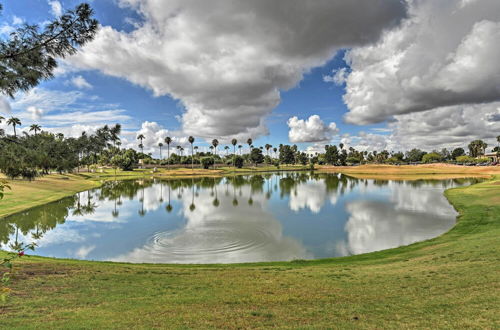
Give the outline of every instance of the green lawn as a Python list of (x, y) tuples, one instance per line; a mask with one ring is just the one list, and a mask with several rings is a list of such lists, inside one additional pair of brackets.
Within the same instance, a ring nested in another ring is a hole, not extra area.
[(405, 247), (356, 256), (324, 260), (234, 265), (189, 266), (185, 265), (147, 265), (63, 260), (28, 256), (16, 265), (17, 274), (11, 286), (14, 291), (11, 300), (0, 309), (0, 323), (2, 328), (149, 328), (153, 327), (196, 328), (245, 328), (249, 327), (334, 328), (499, 328), (500, 321), (500, 175), (491, 180), (472, 186), (448, 190), (445, 194), (461, 215), (457, 224), (450, 232), (440, 237)]

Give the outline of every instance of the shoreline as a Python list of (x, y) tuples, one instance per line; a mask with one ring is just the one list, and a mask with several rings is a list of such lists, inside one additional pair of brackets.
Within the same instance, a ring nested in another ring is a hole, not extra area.
[[(90, 261), (30, 256), (16, 263), (17, 274), (13, 280), (14, 295), (5, 309), (0, 303), (0, 319), (6, 327), (32, 326), (77, 328), (85, 325), (95, 327), (130, 327), (140, 323), (145, 327), (257, 327), (304, 326), (327, 327), (334, 323), (339, 327), (399, 328), (404, 327), (467, 327), (486, 328), (498, 321), (498, 299), (494, 287), (500, 287), (498, 262), (500, 229), (500, 175), (492, 173), (492, 178), (474, 185), (447, 189), (444, 195), (459, 214), (455, 226), (441, 236), (406, 246), (359, 255), (325, 259), (259, 263), (198, 265), (142, 264)], [(166, 318), (152, 318), (161, 314)]]
[[(146, 177), (152, 179), (156, 178), (164, 180), (209, 177), (221, 177), (233, 175), (246, 175), (262, 173), (270, 173), (300, 171), (310, 171), (306, 166), (285, 166), (277, 169), (273, 166), (258, 168), (250, 168), (236, 169), (224, 167), (215, 170), (191, 169), (184, 168), (180, 169), (162, 169), (154, 172), (150, 169), (127, 171), (117, 171), (116, 176), (113, 169), (107, 169), (93, 173), (51, 174), (33, 181), (15, 180), (6, 180), (13, 189), (5, 191), (4, 199), (0, 201), (0, 220), (11, 215), (45, 204), (57, 201), (80, 192), (99, 187), (107, 181), (141, 179)], [(490, 178), (493, 174), (500, 174), (500, 166), (494, 167), (477, 167), (453, 166), (444, 164), (441, 168), (434, 165), (404, 165), (400, 166), (388, 165), (367, 165), (351, 167), (329, 166), (317, 166), (314, 172), (319, 173), (340, 173), (359, 178), (370, 179), (393, 180), (448, 179), (474, 177)]]

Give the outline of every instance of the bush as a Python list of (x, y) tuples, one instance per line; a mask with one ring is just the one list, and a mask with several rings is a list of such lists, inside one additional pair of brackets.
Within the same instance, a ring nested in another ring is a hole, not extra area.
[(476, 160), (472, 157), (465, 155), (461, 156), (456, 157), (456, 161), (460, 163), (474, 163), (475, 161)]
[(236, 156), (234, 160), (234, 163), (237, 168), (242, 168), (244, 163), (244, 161), (243, 157), (239, 156)]
[(214, 159), (211, 157), (205, 157), (201, 159), (201, 163), (204, 169), (209, 169), (210, 166), (214, 165)]
[(439, 154), (435, 152), (432, 152), (428, 154), (425, 154), (422, 158), (423, 163), (429, 163), (438, 162), (442, 161), (442, 155)]

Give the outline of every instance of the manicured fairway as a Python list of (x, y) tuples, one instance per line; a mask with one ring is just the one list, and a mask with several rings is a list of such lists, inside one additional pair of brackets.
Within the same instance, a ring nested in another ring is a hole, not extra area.
[(261, 264), (196, 266), (123, 264), (52, 259), (36, 257), (24, 258), (16, 267), (17, 274), (13, 280), (11, 300), (0, 308), (0, 324), (6, 328), (149, 328), (153, 327), (196, 328), (245, 328), (249, 327), (308, 328), (496, 328), (500, 326), (500, 175), (477, 185), (448, 190), (445, 195), (461, 214), (457, 224), (451, 231), (440, 237), (405, 247), (357, 256), (335, 259)]

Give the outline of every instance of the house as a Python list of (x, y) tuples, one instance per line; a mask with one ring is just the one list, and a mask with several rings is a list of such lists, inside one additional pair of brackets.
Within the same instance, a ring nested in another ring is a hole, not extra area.
[(490, 159), (493, 162), (497, 162), (497, 164), (500, 160), (499, 153), (495, 152), (490, 152), (492, 153), (486, 153), (481, 157), (486, 157)]

